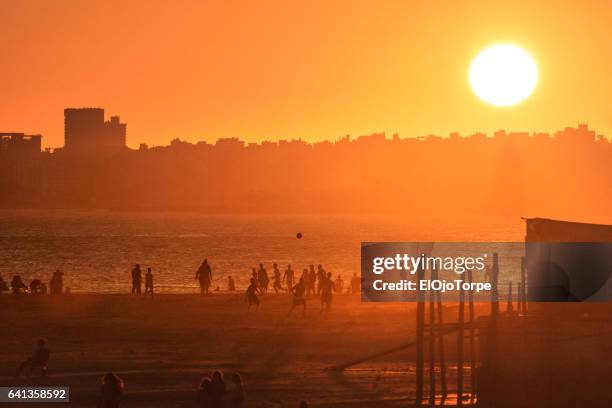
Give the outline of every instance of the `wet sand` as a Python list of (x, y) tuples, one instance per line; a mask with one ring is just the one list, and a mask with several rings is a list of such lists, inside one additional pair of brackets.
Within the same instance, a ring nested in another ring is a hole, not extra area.
[[(126, 383), (125, 407), (195, 407), (195, 389), (202, 376), (219, 369), (227, 373), (238, 371), (243, 377), (249, 407), (296, 407), (302, 398), (315, 407), (359, 407), (404, 406), (414, 394), (413, 350), (403, 351), (356, 366), (341, 374), (329, 372), (326, 368), (374, 352), (391, 348), (414, 339), (414, 304), (360, 304), (357, 297), (349, 295), (336, 296), (332, 313), (320, 314), (318, 298), (310, 298), (305, 318), (297, 309), (291, 318), (286, 317), (291, 298), (287, 295), (265, 295), (258, 313), (247, 314), (243, 293), (225, 294), (216, 293), (207, 297), (196, 295), (157, 295), (154, 299), (124, 295), (91, 295), (0, 297), (0, 320), (3, 326), (0, 374), (0, 385), (67, 385), (71, 387), (72, 407), (94, 407), (99, 393), (99, 379), (106, 371), (115, 371)], [(47, 339), (52, 352), (48, 378), (15, 382), (12, 377), (18, 364), (33, 351), (36, 339), (41, 336)]]

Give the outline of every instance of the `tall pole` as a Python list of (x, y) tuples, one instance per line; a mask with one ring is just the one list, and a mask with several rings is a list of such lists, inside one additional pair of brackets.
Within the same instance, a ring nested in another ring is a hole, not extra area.
[[(435, 294), (433, 290), (429, 290), (429, 342), (428, 346), (429, 350), (429, 370), (430, 374), (429, 397), (429, 404), (431, 407), (435, 406), (436, 394), (435, 365), (435, 341), (436, 337), (435, 316)], [(430, 276), (433, 281), (434, 271), (432, 270)], [(442, 333), (438, 334), (442, 337)]]
[(465, 296), (463, 286), (461, 286), (459, 294), (459, 313), (458, 320), (457, 343), (457, 406), (461, 407), (463, 403), (463, 366), (464, 364), (463, 359), (464, 337), (464, 318)]
[(526, 274), (525, 258), (524, 255), (521, 259), (521, 296), (520, 301), (519, 299), (520, 305), (520, 310), (521, 314), (526, 315), (527, 313), (527, 309)]
[[(473, 293), (471, 289), (468, 293), (469, 313), (469, 336), (470, 342), (469, 346), (470, 354), (470, 386), (471, 390), (470, 397), (470, 404), (474, 405), (474, 398), (476, 391), (476, 373), (475, 369), (476, 365), (475, 334), (475, 317), (474, 304)], [(468, 280), (470, 284), (474, 281), (471, 268), (468, 272)]]
[[(424, 377), (424, 299), (424, 293), (419, 288), (417, 296), (416, 336), (416, 402), (415, 406), (420, 407), (423, 399)], [(417, 287), (420, 288), (420, 282), (424, 277), (424, 268), (419, 268), (417, 272)]]
[[(441, 398), (440, 405), (444, 405), (447, 395), (446, 370), (444, 350), (444, 337), (442, 333), (438, 337), (439, 352), (440, 372)], [(438, 318), (438, 324), (440, 329), (444, 328), (443, 327), (443, 311), (441, 298), (441, 294), (438, 290), (436, 293), (437, 304)], [(438, 273), (437, 269), (432, 271), (434, 278), (432, 279), (438, 279)]]

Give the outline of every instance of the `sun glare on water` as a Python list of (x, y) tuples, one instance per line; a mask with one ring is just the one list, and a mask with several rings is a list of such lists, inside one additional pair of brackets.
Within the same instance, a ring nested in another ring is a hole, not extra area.
[(510, 106), (515, 105), (523, 101), (533, 92), (538, 80), (538, 72), (536, 64), (530, 55), (522, 49), (513, 45), (503, 44), (489, 47), (478, 54), (471, 64), (469, 71), (469, 82), (476, 95), (485, 102), (497, 106)]

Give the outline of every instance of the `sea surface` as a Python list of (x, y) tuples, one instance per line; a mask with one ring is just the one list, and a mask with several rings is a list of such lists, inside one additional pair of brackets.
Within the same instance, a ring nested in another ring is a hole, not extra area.
[[(524, 240), (525, 225), (521, 217), (459, 216), (396, 217), (390, 216), (316, 216), (272, 215), (260, 216), (238, 215), (233, 216), (184, 213), (138, 213), (71, 211), (5, 211), (0, 211), (0, 274), (6, 282), (19, 273), (26, 284), (36, 277), (47, 282), (56, 269), (63, 271), (65, 285), (73, 292), (125, 293), (130, 291), (130, 269), (138, 262), (144, 270), (150, 266), (154, 272), (156, 291), (171, 293), (196, 293), (198, 289), (195, 272), (204, 258), (208, 258), (213, 270), (213, 288), (226, 289), (228, 274), (235, 278), (238, 289), (246, 287), (252, 269), (262, 262), (271, 274), (273, 263), (278, 263), (282, 272), (289, 263), (298, 274), (310, 264), (321, 264), (335, 276), (340, 273), (347, 282), (352, 273), (359, 273), (360, 243), (382, 241), (442, 241), (446, 242), (467, 241), (509, 242)], [(302, 239), (295, 238), (298, 231), (304, 235)]]

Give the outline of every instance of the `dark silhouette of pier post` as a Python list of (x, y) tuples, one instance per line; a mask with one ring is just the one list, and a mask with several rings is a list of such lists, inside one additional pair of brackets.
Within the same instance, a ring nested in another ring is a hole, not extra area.
[[(430, 290), (429, 297), (429, 340), (428, 344), (429, 354), (429, 372), (430, 376), (429, 393), (429, 406), (435, 406), (436, 394), (435, 364), (435, 350), (436, 330), (440, 329), (436, 327), (435, 318), (435, 291)], [(432, 281), (434, 278), (433, 268), (430, 274)], [(441, 332), (439, 336), (442, 336)]]
[(458, 310), (459, 314), (458, 319), (457, 342), (457, 406), (460, 407), (463, 405), (463, 377), (464, 355), (464, 333), (465, 319), (464, 315), (465, 309), (465, 294), (462, 285), (459, 292), (459, 301)]
[[(444, 336), (442, 332), (440, 332), (438, 338), (438, 344), (440, 368), (440, 375), (441, 397), (440, 405), (444, 405), (447, 397), (446, 369), (444, 347)], [(436, 291), (437, 306), (438, 318), (438, 324), (440, 329), (444, 328), (443, 317), (443, 313), (441, 295), (440, 291)], [(435, 268), (432, 272), (433, 279), (438, 279), (438, 272)]]
[[(475, 369), (476, 365), (475, 333), (475, 318), (473, 294), (472, 289), (468, 293), (469, 321), (469, 342), (470, 364), (470, 386), (471, 390), (470, 395), (470, 404), (473, 405), (475, 401), (474, 401), (476, 382), (476, 373)], [(468, 280), (470, 284), (473, 282), (473, 275), (471, 269), (467, 271), (468, 276)]]
[[(422, 290), (418, 290), (417, 299), (416, 333), (416, 400), (415, 404), (418, 408), (422, 405), (424, 384), (424, 320), (425, 314), (424, 305), (424, 293)], [(417, 270), (417, 284), (420, 288), (420, 281), (424, 279), (424, 270), (422, 267)]]
[(521, 289), (519, 301), (520, 306), (519, 307), (519, 312), (523, 315), (527, 315), (527, 306), (526, 283), (526, 276), (525, 259), (524, 255), (521, 259)]
[(513, 297), (513, 285), (511, 281), (509, 284), (508, 294), (507, 305), (507, 312), (510, 313), (514, 312)]

